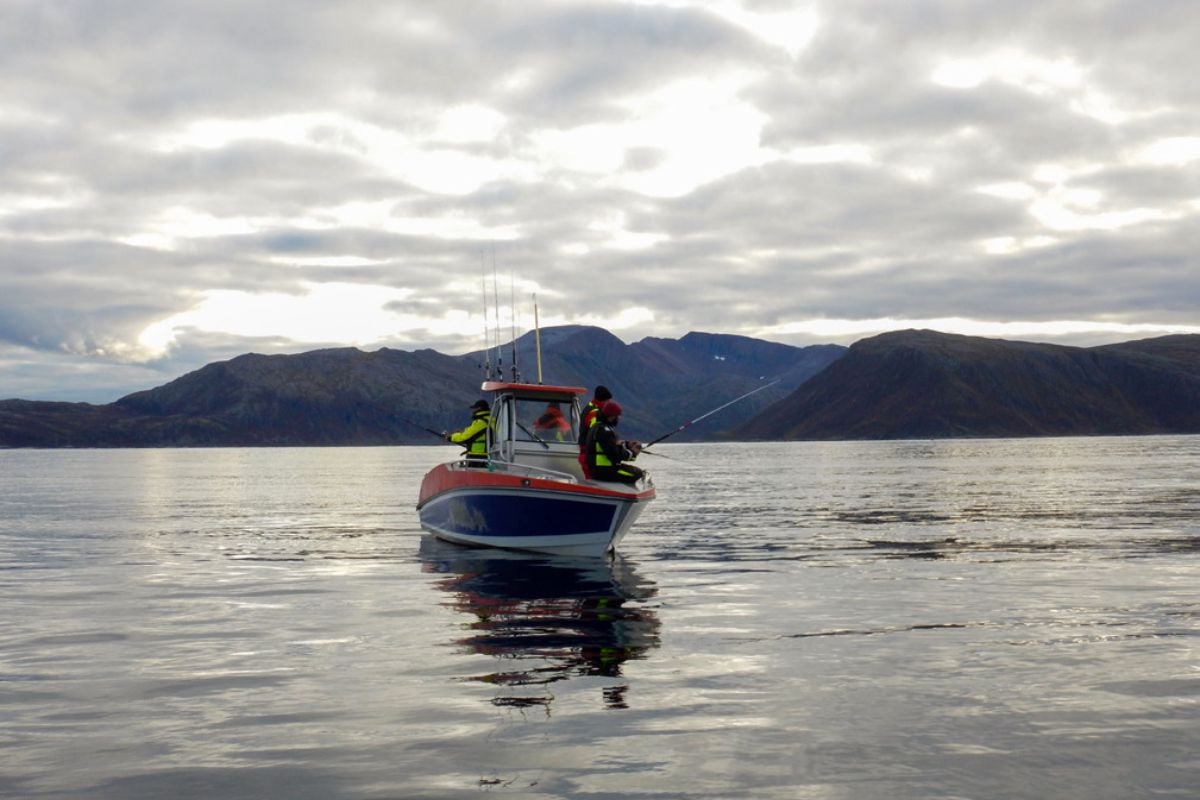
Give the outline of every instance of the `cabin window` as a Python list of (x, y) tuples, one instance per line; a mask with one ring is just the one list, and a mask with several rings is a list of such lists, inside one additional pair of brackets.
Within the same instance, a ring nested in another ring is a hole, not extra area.
[(517, 425), (515, 432), (515, 438), (520, 441), (534, 441), (575, 443), (578, 426), (577, 414), (574, 403), (567, 401), (539, 401), (524, 399), (517, 399), (515, 405)]

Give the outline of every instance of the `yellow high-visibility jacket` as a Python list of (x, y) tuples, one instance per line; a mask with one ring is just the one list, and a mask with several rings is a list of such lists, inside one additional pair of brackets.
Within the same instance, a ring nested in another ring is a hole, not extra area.
[(466, 446), (466, 456), (486, 457), (488, 447), (487, 432), (491, 424), (491, 416), (488, 410), (479, 409), (474, 411), (472, 415), (472, 422), (465, 428), (460, 431), (449, 434), (448, 441)]

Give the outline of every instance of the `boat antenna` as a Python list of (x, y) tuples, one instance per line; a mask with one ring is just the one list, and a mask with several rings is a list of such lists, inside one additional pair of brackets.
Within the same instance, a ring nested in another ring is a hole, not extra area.
[(492, 257), (493, 277), (493, 299), (495, 311), (496, 331), (495, 337), (497, 353), (497, 379), (502, 381), (504, 376), (503, 363), (503, 352), (501, 343), (502, 329), (500, 315), (500, 308), (498, 298), (498, 290), (497, 271), (495, 257), (495, 248), (493, 243), (491, 250)]
[(535, 336), (535, 344), (538, 385), (543, 384), (540, 332), (540, 325), (538, 315), (538, 309), (536, 293), (533, 294), (534, 310)]
[(780, 382), (783, 379), (779, 378), (761, 386), (699, 416), (683, 424), (676, 429), (669, 432), (657, 438), (642, 446), (643, 450), (673, 435), (682, 431), (693, 424), (702, 420), (734, 404), (774, 385)]
[(485, 355), (484, 372), (484, 380), (491, 380), (491, 346), (489, 326), (489, 318), (486, 287), (486, 263), (483, 259), (481, 253), (481, 281), (483, 304), (483, 317), (485, 344), (484, 351)]
[(518, 366), (517, 331), (517, 313), (515, 303), (515, 275), (510, 268), (510, 308), (512, 341), (511, 339), (512, 369), (513, 383), (520, 382), (520, 376)]

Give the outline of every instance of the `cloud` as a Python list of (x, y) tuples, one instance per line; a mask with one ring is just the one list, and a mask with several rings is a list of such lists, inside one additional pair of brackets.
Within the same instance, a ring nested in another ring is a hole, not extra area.
[(246, 350), (277, 352), (346, 344), (463, 351), (478, 346), (482, 317), (479, 277), (493, 270), (517, 286), (515, 306), (539, 293), (543, 320), (605, 325), (628, 340), (705, 330), (768, 336), (799, 344), (868, 334), (881, 324), (933, 326), (1059, 341), (1111, 341), (1200, 325), (1200, 273), (1194, 267), (1200, 206), (1200, 89), (1191, 78), (1200, 12), (1188, 4), (850, 0), (780, 3), (745, 0), (538, 0), (480, 10), (476, 3), (364, 0), (349, 11), (324, 2), (69, 3), (10, 0), (0, 6), (0, 363), (0, 384), (32, 396), (110, 399), (139, 377), (153, 382)]

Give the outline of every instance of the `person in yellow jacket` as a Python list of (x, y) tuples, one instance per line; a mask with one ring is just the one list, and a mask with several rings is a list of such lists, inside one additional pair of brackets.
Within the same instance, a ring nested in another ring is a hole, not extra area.
[(465, 450), (463, 454), (468, 465), (478, 467), (486, 466), (488, 457), (488, 435), (492, 420), (487, 400), (480, 399), (471, 406), (472, 412), (471, 424), (459, 431), (442, 433), (447, 441), (464, 446)]

